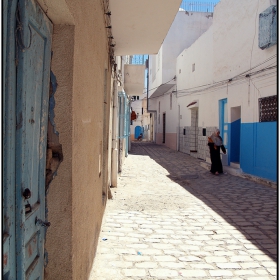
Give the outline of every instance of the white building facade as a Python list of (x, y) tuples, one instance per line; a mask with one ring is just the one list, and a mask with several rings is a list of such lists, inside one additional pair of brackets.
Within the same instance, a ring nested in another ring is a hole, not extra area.
[[(251, 0), (221, 0), (215, 7), (212, 26), (190, 46), (185, 48), (177, 57), (176, 70), (176, 86), (172, 87), (167, 94), (152, 98), (158, 113), (157, 128), (159, 132), (171, 133), (174, 135), (170, 143), (165, 139), (166, 145), (203, 160), (210, 161), (207, 138), (216, 128), (220, 129), (227, 151), (227, 155), (221, 155), (224, 165), (230, 165), (241, 168), (243, 172), (275, 182), (277, 177), (277, 86), (276, 69), (277, 65), (276, 26), (277, 10), (276, 1), (270, 0), (255, 1)], [(164, 136), (160, 135), (161, 140)]]
[(151, 133), (153, 125), (152, 121), (151, 114), (147, 112), (147, 101), (146, 94), (141, 95), (143, 96), (134, 96), (134, 97), (131, 102), (131, 112), (135, 112), (136, 118), (136, 119), (131, 121), (130, 128), (130, 137), (131, 141), (137, 140), (138, 136), (142, 133), (142, 140), (147, 141), (152, 141)]
[(179, 54), (186, 48), (190, 46), (212, 25), (213, 17), (213, 13), (209, 12), (189, 12), (181, 9), (177, 14), (161, 47), (157, 55), (149, 55), (149, 91), (148, 110), (157, 111), (154, 115), (155, 121), (154, 139), (157, 144), (161, 144), (162, 143), (175, 150), (177, 146), (177, 138), (178, 120), (176, 96), (173, 95), (176, 91), (176, 60)]

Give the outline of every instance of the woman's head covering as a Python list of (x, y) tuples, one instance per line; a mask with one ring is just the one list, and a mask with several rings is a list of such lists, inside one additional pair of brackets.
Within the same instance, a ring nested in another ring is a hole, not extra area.
[(222, 146), (223, 144), (222, 138), (220, 136), (219, 137), (217, 133), (221, 131), (219, 129), (215, 129), (215, 131), (210, 137), (215, 145), (218, 146)]

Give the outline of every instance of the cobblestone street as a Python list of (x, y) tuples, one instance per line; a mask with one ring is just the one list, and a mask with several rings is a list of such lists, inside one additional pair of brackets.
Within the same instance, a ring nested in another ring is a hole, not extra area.
[(91, 275), (89, 280), (148, 279), (235, 279), (257, 280), (276, 279), (277, 267), (277, 193), (275, 189), (238, 177), (227, 174), (216, 176), (200, 166), (200, 160), (153, 143), (142, 142), (138, 143), (134, 142), (130, 152), (124, 163), (122, 172), (118, 179), (118, 188), (112, 189), (113, 200), (108, 200), (99, 239), (98, 248)]

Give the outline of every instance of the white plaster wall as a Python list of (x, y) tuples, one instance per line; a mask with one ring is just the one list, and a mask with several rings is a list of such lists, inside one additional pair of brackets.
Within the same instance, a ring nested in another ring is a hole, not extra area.
[(139, 96), (143, 94), (144, 83), (145, 79), (144, 77), (145, 71), (145, 65), (139, 65), (125, 64), (124, 67), (124, 88), (125, 92), (129, 95), (134, 96), (138, 95)]
[(140, 99), (132, 102), (131, 103), (132, 110), (135, 111), (136, 115), (137, 115), (137, 119), (135, 120), (133, 120), (133, 124), (131, 125), (130, 126), (130, 135), (133, 136), (131, 140), (134, 140), (135, 127), (138, 126), (142, 126), (142, 100)]
[(149, 98), (148, 105), (148, 110), (158, 110), (158, 98)]
[(187, 48), (201, 36), (212, 24), (213, 19), (212, 17), (212, 13), (192, 12), (179, 11), (176, 16), (162, 45), (163, 51), (163, 71), (162, 84), (170, 80), (174, 77), (176, 69), (176, 59), (179, 54), (186, 48)]
[[(270, 0), (262, 0), (256, 1), (250, 0), (244, 1), (222, 0), (215, 8), (213, 27), (213, 39), (215, 43), (213, 50), (214, 57), (213, 72), (215, 82), (236, 77), (251, 68), (255, 68), (251, 71), (256, 71), (268, 66), (276, 65), (276, 58), (272, 58), (276, 53), (276, 45), (262, 51), (258, 46), (259, 14), (273, 4)], [(233, 80), (228, 87), (228, 103), (229, 107), (241, 106), (241, 119), (243, 123), (254, 122), (258, 122), (259, 117), (258, 102), (259, 98), (276, 94), (276, 83), (277, 85), (275, 69), (273, 70), (264, 72), (246, 79)]]
[(214, 52), (214, 80), (218, 81), (231, 78), (249, 69), (275, 54), (277, 46), (273, 46), (265, 50), (261, 50), (258, 46), (259, 14), (269, 7), (271, 4), (271, 0), (245, 0), (222, 0), (215, 6), (213, 28), (214, 28), (213, 35), (214, 33), (213, 39), (215, 43)]
[[(193, 101), (197, 100), (199, 104), (198, 127), (211, 127), (219, 125), (219, 99), (228, 98), (228, 121), (231, 122), (230, 108), (241, 106), (241, 118), (243, 123), (254, 122), (258, 122), (259, 117), (258, 102), (259, 98), (276, 94), (276, 87), (277, 83), (275, 69), (247, 78), (243, 77), (235, 78), (235, 76), (261, 63), (260, 67), (253, 68), (252, 72), (270, 65), (276, 65), (276, 58), (271, 59), (265, 63), (264, 61), (276, 55), (276, 45), (264, 50), (258, 48), (258, 14), (270, 6), (270, 1), (260, 0), (259, 7), (255, 6), (257, 1), (242, 1), (222, 0), (216, 7), (214, 14), (214, 19), (213, 26), (208, 29), (199, 39), (194, 42), (192, 46), (185, 50), (178, 56), (176, 69), (177, 81), (178, 104), (180, 105), (182, 119), (179, 126), (190, 126), (190, 120), (191, 112), (186, 106)], [(195, 63), (195, 71), (192, 73), (192, 64)], [(231, 82), (228, 82), (228, 78), (234, 78)], [(222, 82), (218, 88), (217, 82)], [(252, 38), (252, 33), (256, 37)]]
[[(213, 82), (213, 29), (211, 26), (207, 32), (206, 32), (192, 44), (189, 48), (184, 50), (177, 58), (176, 72), (177, 82), (177, 90), (178, 96), (184, 96), (191, 92), (195, 90), (194, 87), (210, 84)], [(193, 64), (195, 64), (195, 69), (196, 70), (192, 71)]]
[(142, 122), (144, 129), (144, 139), (148, 140), (148, 142), (151, 138), (151, 122), (150, 113), (147, 112), (147, 99), (145, 96), (142, 100), (143, 113), (142, 118)]
[(176, 16), (160, 49), (157, 55), (149, 56), (150, 63), (149, 67), (150, 69), (149, 77), (150, 85), (150, 95), (155, 91), (158, 86), (171, 80), (176, 74), (176, 60), (178, 55), (186, 48), (187, 48), (209, 28), (212, 24), (212, 13), (191, 12), (179, 11)]
[[(175, 89), (175, 85), (174, 87), (170, 89), (167, 93), (162, 96), (158, 98), (156, 98), (156, 110), (158, 111), (158, 115), (160, 114), (160, 124), (157, 125), (157, 132), (163, 133), (162, 118), (163, 113), (166, 113), (166, 133), (175, 133), (177, 132), (178, 114), (178, 106), (176, 96), (176, 92), (172, 93)], [(172, 110), (170, 107), (170, 94), (172, 94)], [(160, 101), (160, 112), (158, 110), (158, 104)]]
[(149, 84), (150, 82), (149, 91), (149, 96), (151, 96), (158, 86), (162, 84), (162, 73), (163, 75), (162, 68), (162, 45), (161, 48), (159, 50), (158, 54), (149, 56)]

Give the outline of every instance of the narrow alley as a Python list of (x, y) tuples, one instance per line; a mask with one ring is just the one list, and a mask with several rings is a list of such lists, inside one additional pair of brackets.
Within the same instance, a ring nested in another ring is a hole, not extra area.
[(156, 144), (145, 142), (133, 142), (129, 156), (125, 160), (122, 172), (118, 179), (118, 188), (112, 188), (113, 200), (108, 200), (98, 243), (97, 252), (89, 280), (146, 279), (233, 279), (259, 280), (276, 279), (277, 255), (277, 193), (275, 189), (238, 177), (227, 174), (216, 176), (200, 166), (200, 160), (187, 155)]

